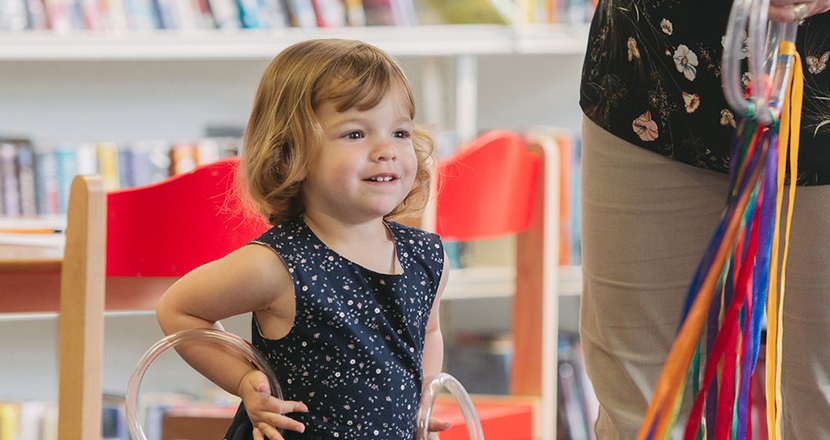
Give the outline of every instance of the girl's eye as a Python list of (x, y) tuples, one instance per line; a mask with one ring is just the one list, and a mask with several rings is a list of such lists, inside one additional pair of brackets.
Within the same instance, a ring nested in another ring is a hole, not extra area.
[(411, 136), (409, 131), (403, 130), (398, 130), (392, 135), (394, 136), (392, 137), (405, 139), (410, 137)]
[(355, 140), (360, 139), (364, 136), (363, 135), (362, 133), (358, 131), (353, 131), (345, 134), (344, 137), (347, 139)]

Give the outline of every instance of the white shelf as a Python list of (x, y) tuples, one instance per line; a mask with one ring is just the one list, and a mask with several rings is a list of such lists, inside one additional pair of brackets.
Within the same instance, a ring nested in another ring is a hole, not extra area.
[(443, 25), (438, 26), (388, 27), (360, 27), (336, 29), (311, 29), (291, 28), (276, 30), (243, 30), (230, 32), (217, 30), (187, 31), (157, 31), (142, 33), (126, 33), (121, 35), (78, 33), (59, 35), (49, 32), (32, 32), (0, 33), (0, 61), (147, 60), (269, 60), (282, 49), (301, 40), (327, 37), (357, 39), (373, 44), (395, 56), (407, 57), (477, 55), (541, 54), (582, 54), (587, 42), (587, 26), (572, 27), (561, 25), (506, 26), (494, 25)]
[[(490, 298), (512, 296), (515, 292), (515, 267), (501, 266), (499, 267), (472, 267), (450, 270), (450, 277), (443, 295), (443, 300)], [(581, 266), (560, 266), (558, 276), (558, 286), (557, 291), (560, 296), (580, 296), (582, 285)]]

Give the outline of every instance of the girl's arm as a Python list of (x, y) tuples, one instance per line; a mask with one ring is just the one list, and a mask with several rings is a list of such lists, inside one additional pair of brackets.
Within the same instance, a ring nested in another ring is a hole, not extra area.
[[(444, 265), (442, 275), (427, 325), (422, 365), (423, 369), (425, 386), (442, 371), (443, 360), (443, 350), (444, 346), (442, 334), (440, 328), (440, 321), (439, 312), (441, 299), (449, 276), (449, 260), (445, 252), (444, 259)], [(430, 432), (429, 440), (437, 440), (437, 432), (445, 431), (451, 427), (451, 423), (432, 418), (429, 421), (428, 431)]]
[[(176, 282), (161, 298), (156, 309), (157, 318), (163, 332), (168, 335), (185, 329), (204, 328), (221, 328), (220, 320), (244, 313), (255, 312), (270, 336), (282, 336), (288, 332), (293, 322), (294, 306), (293, 283), (285, 265), (271, 249), (260, 245), (247, 245), (221, 259), (196, 268)], [(306, 411), (304, 404), (298, 402), (280, 401), (271, 397), (265, 376), (238, 355), (217, 344), (194, 342), (178, 345), (177, 350), (184, 360), (208, 379), (230, 393), (242, 397), (254, 425), (272, 440), (280, 438), (273, 427), (302, 431), (303, 425), (282, 415), (289, 412)]]
[(424, 384), (428, 383), (437, 375), (441, 372), (443, 361), (443, 351), (444, 347), (442, 334), (440, 328), (440, 321), (439, 312), (441, 299), (449, 276), (449, 260), (446, 254), (444, 256), (444, 265), (442, 275), (427, 325), (422, 363), (424, 376)]

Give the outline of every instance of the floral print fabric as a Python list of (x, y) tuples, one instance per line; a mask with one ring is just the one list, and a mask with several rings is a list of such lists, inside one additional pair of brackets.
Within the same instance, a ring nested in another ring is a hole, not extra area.
[[(730, 0), (600, 0), (591, 27), (583, 70), (580, 104), (586, 116), (609, 132), (627, 141), (671, 158), (702, 168), (723, 172), (729, 171), (729, 153), (737, 117), (726, 103), (721, 86), (722, 41), (731, 7)], [(800, 27), (796, 44), (802, 58), (805, 86), (800, 149), (798, 185), (830, 184), (830, 75), (825, 67), (830, 59), (830, 12), (810, 18)], [(750, 84), (749, 74), (743, 74), (743, 86)], [(746, 44), (738, 51), (746, 57)]]

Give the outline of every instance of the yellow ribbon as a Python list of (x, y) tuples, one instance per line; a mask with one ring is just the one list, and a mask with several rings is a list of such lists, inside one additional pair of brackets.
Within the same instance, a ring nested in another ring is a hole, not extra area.
[[(766, 369), (766, 387), (767, 404), (766, 411), (768, 438), (772, 440), (781, 440), (782, 401), (781, 384), (781, 361), (783, 326), (783, 308), (785, 276), (794, 199), (797, 175), (797, 164), (799, 144), (802, 100), (803, 100), (803, 78), (801, 61), (794, 44), (790, 42), (780, 42), (778, 53), (794, 57), (791, 74), (787, 87), (780, 124), (779, 143), (779, 156), (777, 182), (778, 187), (774, 231), (770, 263), (770, 280), (767, 304), (767, 340), (765, 365)], [(778, 270), (778, 259), (780, 224), (787, 154), (789, 149), (790, 181), (784, 238), (784, 247), (781, 257), (780, 277)]]

